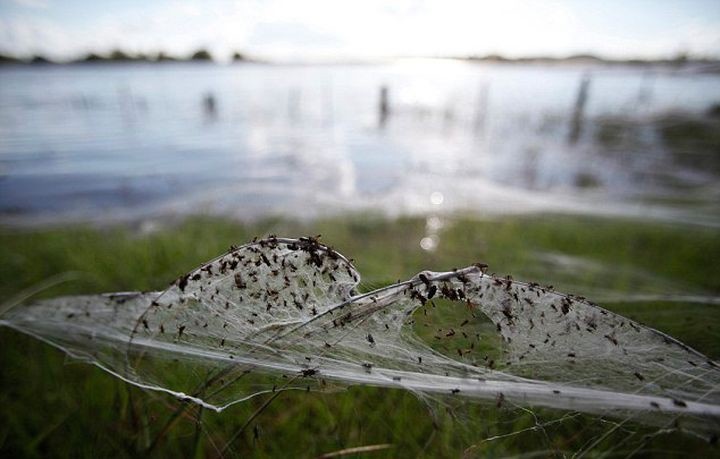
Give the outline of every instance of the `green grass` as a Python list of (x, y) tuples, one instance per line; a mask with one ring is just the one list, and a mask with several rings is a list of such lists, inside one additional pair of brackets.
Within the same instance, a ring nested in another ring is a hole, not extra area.
[[(0, 232), (0, 303), (58, 273), (78, 272), (78, 279), (41, 292), (40, 296), (114, 291), (162, 289), (184, 272), (229, 248), (260, 235), (323, 235), (322, 240), (353, 259), (363, 277), (363, 290), (410, 277), (422, 269), (445, 270), (485, 260), (493, 272), (555, 285), (557, 289), (592, 297), (588, 292), (672, 292), (716, 295), (720, 294), (720, 235), (716, 230), (642, 222), (543, 216), (482, 221), (460, 218), (445, 223), (437, 252), (424, 252), (418, 245), (425, 232), (425, 220), (409, 218), (390, 221), (371, 214), (303, 223), (281, 220), (242, 224), (217, 219), (195, 218), (147, 235), (127, 227), (103, 228), (71, 227), (25, 231), (5, 229)], [(141, 391), (89, 365), (71, 361), (60, 351), (4, 327), (0, 331), (0, 457), (212, 457), (232, 437), (264, 400), (259, 397), (220, 414), (203, 412), (197, 424), (198, 410), (192, 406), (161, 436), (160, 432), (181, 403), (166, 395)], [(376, 457), (457, 457), (474, 444), (470, 456), (503, 456), (530, 451), (573, 452), (609, 426), (584, 416), (482, 444), (482, 439), (535, 426), (535, 417), (506, 406), (461, 404), (459, 400), (425, 401), (401, 390), (356, 387), (336, 393), (283, 393), (250, 424), (259, 430), (255, 440), (252, 427), (233, 444), (231, 453), (238, 456), (273, 457), (309, 457), (349, 447), (387, 443), (393, 448), (372, 454)], [(720, 306), (673, 303), (626, 303), (607, 306), (675, 336), (715, 358), (720, 357)], [(644, 446), (647, 456), (669, 449), (697, 456), (719, 454), (716, 448), (686, 435), (676, 433), (657, 436)], [(599, 451), (607, 450), (628, 435), (623, 429), (600, 443)], [(550, 261), (547, 254), (561, 254), (583, 263), (569, 266)], [(539, 421), (557, 419), (562, 413), (535, 409)]]

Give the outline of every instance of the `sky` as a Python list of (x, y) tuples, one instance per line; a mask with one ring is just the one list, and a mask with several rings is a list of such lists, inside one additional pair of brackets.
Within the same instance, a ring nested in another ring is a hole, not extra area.
[(496, 0), (204, 0), (0, 0), (0, 53), (22, 56), (41, 54), (57, 59), (70, 59), (92, 52), (105, 53), (117, 48), (132, 52), (154, 53), (160, 50), (173, 54), (186, 55), (199, 48), (207, 48), (219, 59), (228, 59), (234, 50), (259, 58), (287, 61), (355, 60), (400, 57), (427, 57), (499, 54), (510, 57), (533, 56), (563, 56), (589, 53), (611, 58), (663, 58), (685, 53), (700, 57), (720, 57), (720, 0)]

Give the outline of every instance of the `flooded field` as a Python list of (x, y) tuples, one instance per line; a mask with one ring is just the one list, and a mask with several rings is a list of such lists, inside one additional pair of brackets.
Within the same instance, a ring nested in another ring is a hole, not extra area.
[(6, 66), (0, 70), (0, 219), (6, 223), (131, 220), (159, 216), (209, 213), (247, 219), (271, 215), (310, 217), (360, 210), (376, 210), (388, 215), (429, 214), (464, 211), (479, 215), (548, 212), (630, 216), (713, 225), (720, 223), (720, 117), (720, 75), (699, 67), (513, 65), (425, 59), (392, 61), (384, 64), (295, 66), (250, 64), (218, 65), (197, 63), (36, 66)]

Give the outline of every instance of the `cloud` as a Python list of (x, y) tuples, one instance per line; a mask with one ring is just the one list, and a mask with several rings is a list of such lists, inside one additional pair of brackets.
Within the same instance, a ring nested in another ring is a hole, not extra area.
[(13, 0), (13, 3), (21, 7), (29, 8), (34, 9), (47, 9), (50, 5), (49, 0)]
[(14, 18), (0, 18), (0, 48), (3, 52), (21, 55), (28, 55), (42, 53), (48, 53), (52, 50), (69, 48), (77, 45), (72, 40), (66, 29), (50, 20), (35, 18), (16, 17)]
[(311, 28), (306, 25), (298, 23), (262, 23), (256, 25), (248, 38), (247, 45), (254, 47), (271, 47), (274, 45), (295, 45), (301, 47), (331, 47), (342, 46), (343, 40), (335, 34), (324, 32), (315, 28)]
[[(172, 0), (168, 2), (154, 2), (142, 7), (121, 6), (90, 17), (80, 14), (70, 22), (27, 11), (20, 15), (0, 19), (0, 50), (22, 54), (42, 52), (55, 57), (71, 57), (91, 51), (102, 52), (118, 47), (135, 52), (155, 52), (161, 49), (176, 54), (188, 54), (198, 47), (207, 47), (217, 55), (228, 56), (235, 50), (275, 59), (302, 58), (354, 58), (401, 56), (468, 55), (498, 53), (514, 56), (547, 54), (563, 55), (581, 52), (592, 52), (613, 56), (665, 56), (683, 50), (693, 53), (720, 55), (720, 28), (712, 20), (694, 21), (690, 13), (681, 26), (660, 34), (632, 27), (633, 21), (644, 24), (653, 23), (652, 12), (620, 25), (599, 22), (561, 2), (531, 2), (516, 0), (493, 2), (462, 0), (393, 1), (373, 0), (342, 2), (327, 0), (252, 0), (232, 1), (210, 0), (203, 2)], [(49, 10), (61, 8), (60, 4), (52, 4)], [(43, 4), (42, 0), (23, 0)]]

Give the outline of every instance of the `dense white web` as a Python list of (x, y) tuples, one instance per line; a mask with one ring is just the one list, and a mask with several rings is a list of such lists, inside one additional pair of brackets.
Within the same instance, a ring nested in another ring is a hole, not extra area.
[(423, 272), (409, 280), (360, 295), (354, 292), (361, 276), (343, 255), (311, 238), (285, 239), (272, 237), (239, 247), (183, 276), (164, 292), (134, 293), (64, 297), (13, 308), (2, 316), (0, 324), (33, 335), (140, 387), (167, 392), (218, 411), (256, 395), (281, 390), (321, 390), (359, 384), (403, 388), (428, 397), (445, 397), (505, 403), (522, 409), (543, 407), (599, 415), (612, 419), (681, 430), (713, 440), (720, 431), (720, 370), (718, 364), (673, 338), (579, 298), (555, 292), (550, 288), (487, 275), (482, 264), (447, 272)]

